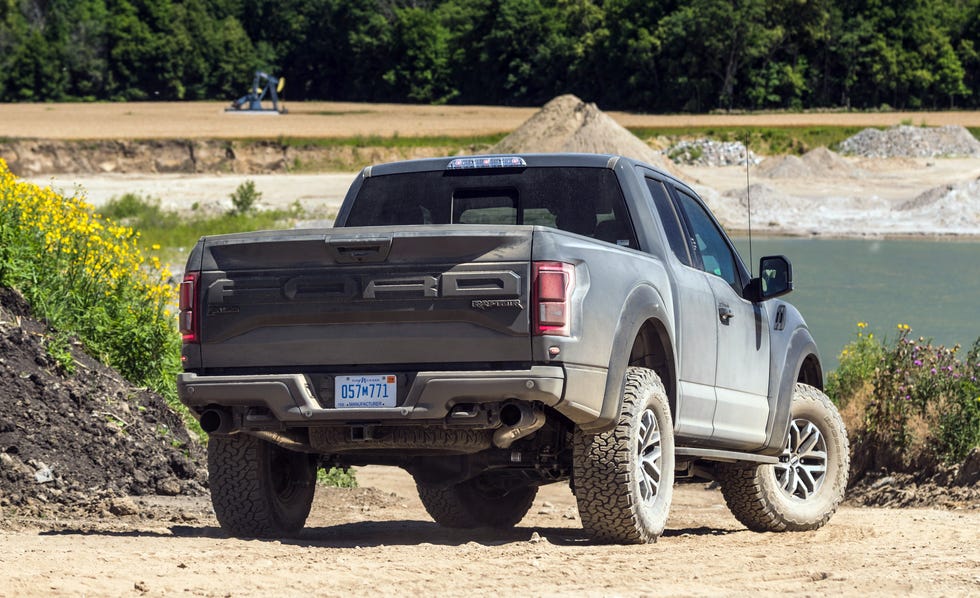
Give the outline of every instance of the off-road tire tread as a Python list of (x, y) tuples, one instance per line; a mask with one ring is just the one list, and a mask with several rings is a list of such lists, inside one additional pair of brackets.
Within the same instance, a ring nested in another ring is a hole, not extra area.
[[(761, 466), (745, 463), (719, 464), (715, 470), (726, 504), (736, 519), (752, 531), (763, 532), (805, 531), (818, 529), (826, 524), (836, 511), (842, 499), (847, 485), (849, 465), (849, 449), (845, 427), (839, 413), (824, 393), (812, 386), (797, 383), (794, 389), (794, 401), (807, 402), (818, 406), (827, 412), (838, 427), (843, 453), (843, 462), (836, 468), (835, 479), (825, 479), (824, 485), (831, 484), (838, 489), (829, 506), (819, 517), (810, 519), (796, 515), (791, 509), (780, 508), (785, 502), (778, 494), (782, 490), (770, 484), (762, 477)], [(832, 439), (827, 436), (828, 453)]]
[(537, 493), (538, 486), (520, 486), (501, 498), (480, 497), (472, 487), (473, 481), (469, 480), (458, 484), (450, 485), (416, 482), (419, 496), (426, 510), (436, 523), (444, 527), (460, 529), (472, 529), (484, 527), (500, 529), (511, 528), (518, 524), (530, 509)]
[[(208, 443), (208, 460), (209, 484), (213, 508), (221, 527), (232, 536), (247, 538), (275, 538), (292, 536), (302, 529), (310, 510), (315, 489), (316, 470), (315, 465), (308, 483), (288, 506), (289, 511), (285, 514), (277, 512), (276, 506), (270, 499), (269, 481), (262, 473), (266, 467), (266, 460), (271, 459), (273, 450), (283, 450), (260, 439), (243, 434), (231, 436), (212, 436)], [(297, 458), (310, 458), (307, 454)]]
[[(630, 476), (614, 464), (628, 461), (634, 448), (634, 440), (631, 436), (630, 422), (636, 413), (645, 409), (648, 393), (654, 393), (662, 401), (666, 423), (661, 430), (662, 437), (672, 434), (673, 429), (665, 389), (661, 380), (654, 371), (646, 368), (630, 367), (627, 372), (622, 406), (617, 425), (609, 431), (594, 435), (578, 431), (575, 435), (573, 473), (577, 503), (584, 530), (594, 541), (629, 544), (655, 543), (663, 529), (651, 531), (640, 524), (639, 517), (630, 489), (633, 482)], [(665, 488), (672, 493), (673, 474), (672, 451), (670, 467), (664, 469)], [(672, 439), (669, 450), (673, 450)]]

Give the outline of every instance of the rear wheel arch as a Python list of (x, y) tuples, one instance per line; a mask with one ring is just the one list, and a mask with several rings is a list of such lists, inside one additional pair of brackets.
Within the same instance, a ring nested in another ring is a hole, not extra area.
[(676, 385), (674, 353), (670, 337), (664, 324), (659, 319), (651, 318), (644, 322), (635, 336), (629, 358), (629, 366), (643, 367), (655, 371), (665, 387), (672, 417), (676, 417)]
[(640, 285), (633, 289), (621, 310), (613, 341), (600, 415), (595, 421), (580, 426), (583, 430), (594, 434), (611, 429), (619, 417), (627, 368), (631, 366), (646, 367), (655, 371), (660, 377), (667, 390), (672, 410), (675, 406), (675, 357), (669, 316), (664, 301), (656, 289), (648, 285)]

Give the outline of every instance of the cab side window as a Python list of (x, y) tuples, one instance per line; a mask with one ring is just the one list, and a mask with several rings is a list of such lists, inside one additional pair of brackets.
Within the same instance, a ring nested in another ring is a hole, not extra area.
[(671, 249), (675, 255), (684, 265), (691, 266), (692, 262), (679, 216), (676, 212), (673, 204), (663, 183), (647, 177), (646, 182), (651, 193), (658, 215), (663, 226)]
[(699, 256), (704, 271), (721, 277), (735, 288), (739, 289), (738, 271), (736, 265), (736, 260), (732, 250), (722, 234), (706, 211), (699, 202), (679, 188), (677, 194), (682, 208), (690, 225), (692, 237), (690, 241), (691, 250)]

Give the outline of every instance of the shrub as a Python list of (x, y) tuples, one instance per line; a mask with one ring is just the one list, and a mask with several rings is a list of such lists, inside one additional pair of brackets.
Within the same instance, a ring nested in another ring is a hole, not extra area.
[[(64, 197), (46, 188), (18, 181), (0, 158), (0, 284), (20, 290), (38, 315), (49, 323), (59, 335), (77, 335), (87, 352), (114, 367), (131, 382), (153, 388), (175, 404), (174, 378), (179, 369), (180, 341), (170, 307), (176, 292), (168, 271), (161, 267), (158, 257), (146, 254), (140, 246), (140, 234), (131, 228), (101, 216), (82, 197)], [(70, 367), (64, 356), (64, 347), (56, 343), (49, 348), (63, 366)], [(120, 203), (125, 207), (139, 202), (123, 199)]]
[(892, 348), (886, 353), (883, 365), (876, 373), (874, 380), (875, 401), (870, 405), (867, 415), (868, 432), (883, 441), (891, 441), (900, 455), (907, 456), (910, 450), (917, 449), (948, 462), (961, 461), (972, 448), (980, 445), (980, 395), (976, 378), (980, 373), (980, 338), (976, 341), (965, 362), (958, 359), (959, 345), (949, 348), (938, 346), (921, 337), (915, 340), (908, 338), (909, 328), (905, 325)]
[(121, 196), (111, 198), (97, 211), (107, 218), (120, 222), (124, 222), (139, 229), (138, 225), (147, 222), (159, 222), (173, 216), (161, 208), (158, 200), (133, 193), (126, 193)]
[(980, 444), (980, 337), (964, 359), (960, 358), (960, 345), (948, 348), (921, 337), (910, 338), (910, 327), (899, 323), (897, 338), (891, 343), (882, 343), (861, 329), (856, 340), (848, 344), (842, 351), (838, 370), (828, 376), (827, 391), (839, 405), (846, 405), (870, 389), (870, 396), (866, 402), (859, 429), (849, 431), (865, 453), (856, 461), (868, 467), (914, 470), (937, 462), (960, 463), (972, 449)]
[(247, 179), (237, 187), (235, 191), (230, 196), (233, 206), (232, 215), (247, 215), (253, 213), (257, 208), (257, 203), (261, 199), (262, 193), (256, 189), (254, 181)]
[(875, 340), (874, 333), (867, 331), (867, 323), (859, 321), (855, 339), (842, 349), (838, 359), (839, 365), (836, 370), (828, 374), (826, 387), (827, 393), (839, 407), (844, 408), (849, 402), (863, 387), (871, 382), (885, 350), (881, 343)]

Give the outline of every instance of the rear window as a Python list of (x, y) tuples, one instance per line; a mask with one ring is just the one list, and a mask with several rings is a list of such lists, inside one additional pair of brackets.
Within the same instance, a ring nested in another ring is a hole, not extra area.
[(410, 224), (541, 225), (560, 229), (627, 247), (637, 247), (635, 238), (618, 180), (611, 170), (599, 168), (528, 168), (524, 170), (419, 172), (365, 178), (345, 226), (405, 225)]

